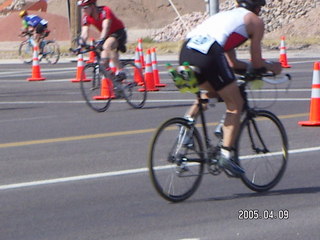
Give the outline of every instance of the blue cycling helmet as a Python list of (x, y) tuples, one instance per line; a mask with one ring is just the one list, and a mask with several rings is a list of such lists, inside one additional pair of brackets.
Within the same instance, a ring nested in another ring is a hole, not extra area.
[(266, 4), (266, 0), (237, 0), (238, 5), (241, 7), (243, 7), (251, 11), (254, 11), (255, 8), (265, 6)]

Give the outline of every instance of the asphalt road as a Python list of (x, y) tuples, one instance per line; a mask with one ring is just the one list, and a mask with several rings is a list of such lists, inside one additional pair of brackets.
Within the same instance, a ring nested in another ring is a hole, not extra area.
[[(25, 79), (30, 76), (31, 70), (30, 66), (19, 64), (4, 64), (0, 65), (0, 228), (0, 240), (127, 240), (230, 239), (319, 239), (320, 189), (319, 177), (320, 165), (319, 127), (301, 127), (296, 122), (308, 119), (314, 59), (290, 59), (292, 68), (284, 71), (292, 74), (293, 79), (289, 89), (287, 85), (279, 85), (277, 91), (261, 91), (253, 94), (262, 101), (255, 102), (261, 107), (267, 108), (277, 114), (283, 123), (288, 133), (290, 148), (290, 157), (288, 167), (283, 178), (275, 188), (264, 194), (255, 193), (244, 186), (240, 180), (228, 178), (224, 175), (214, 176), (206, 175), (196, 193), (187, 201), (177, 204), (168, 203), (157, 194), (150, 183), (146, 167), (149, 142), (157, 126), (166, 119), (175, 116), (182, 116), (193, 100), (193, 95), (178, 93), (168, 78), (164, 68), (164, 62), (159, 62), (161, 81), (168, 85), (157, 92), (150, 92), (145, 107), (139, 110), (135, 110), (122, 100), (114, 100), (106, 113), (97, 113), (88, 108), (81, 97), (78, 84), (70, 81), (75, 75), (75, 63), (66, 63), (53, 66), (41, 65), (42, 75), (48, 79), (41, 82), (29, 82)], [(273, 213), (277, 218), (271, 219), (243, 220), (239, 219), (241, 211), (258, 210), (261, 215), (264, 211)], [(212, 123), (218, 122), (224, 110), (223, 104), (219, 104), (207, 112), (207, 120)], [(289, 212), (289, 219), (280, 219), (280, 213)]]

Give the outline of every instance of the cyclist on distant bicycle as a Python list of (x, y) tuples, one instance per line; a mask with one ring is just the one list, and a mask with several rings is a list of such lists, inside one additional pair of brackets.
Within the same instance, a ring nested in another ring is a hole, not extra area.
[[(277, 62), (263, 61), (261, 51), (261, 43), (264, 31), (264, 25), (263, 21), (259, 16), (262, 7), (266, 4), (266, 0), (237, 0), (238, 7), (231, 10), (218, 13), (210, 17), (192, 31), (187, 34), (186, 40), (181, 49), (179, 63), (188, 62), (192, 65), (197, 66), (200, 70), (200, 74), (196, 73), (200, 88), (204, 89), (208, 91), (204, 97), (209, 98), (221, 97), (226, 105), (226, 115), (223, 128), (223, 146), (221, 150), (221, 157), (219, 160), (219, 165), (228, 170), (237, 176), (242, 175), (245, 171), (232, 161), (232, 156), (231, 152), (234, 148), (234, 144), (240, 123), (240, 118), (243, 106), (243, 100), (236, 82), (236, 78), (233, 71), (249, 72), (252, 75), (260, 74), (267, 71), (271, 71), (278, 75), (281, 71), (281, 64)], [(249, 39), (251, 40), (250, 52), (251, 54), (251, 64), (241, 61), (236, 58), (235, 48)], [(196, 105), (191, 107), (186, 115), (187, 118), (195, 118), (198, 112)]]
[(106, 6), (96, 6), (96, 0), (79, 0), (77, 5), (82, 7), (83, 15), (82, 24), (81, 37), (85, 42), (88, 38), (89, 32), (89, 26), (93, 25), (99, 30), (100, 34), (100, 38), (97, 42), (97, 45), (102, 47), (103, 49), (101, 53), (101, 63), (105, 65), (107, 69), (109, 66), (109, 60), (112, 60), (118, 72), (116, 73), (119, 81), (125, 78), (125, 73), (121, 71), (121, 66), (119, 60), (119, 51), (126, 52), (126, 46), (127, 36), (126, 32), (125, 27), (122, 21), (116, 17), (110, 8)]
[(39, 46), (41, 38), (48, 36), (50, 31), (48, 29), (48, 21), (36, 15), (28, 15), (28, 11), (24, 10), (20, 12), (19, 15), (23, 20), (22, 21), (23, 28), (22, 33), (26, 33), (28, 32), (33, 33), (33, 36), (36, 43), (39, 48)]

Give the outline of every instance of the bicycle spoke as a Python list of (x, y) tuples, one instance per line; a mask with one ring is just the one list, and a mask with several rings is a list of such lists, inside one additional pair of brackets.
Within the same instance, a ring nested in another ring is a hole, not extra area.
[(105, 76), (106, 72), (102, 71), (97, 64), (89, 64), (85, 66), (84, 73), (85, 78), (86, 76), (86, 81), (80, 81), (80, 85), (82, 94), (88, 106), (95, 111), (102, 112), (106, 111), (110, 104), (112, 97), (111, 93), (112, 93), (109, 83)]
[[(197, 188), (200, 182), (202, 177), (204, 161), (203, 158), (202, 146), (198, 132), (193, 129), (191, 137), (194, 146), (190, 147), (185, 143), (186, 132), (190, 132), (190, 127), (184, 119), (176, 118), (168, 121), (160, 127), (155, 135), (150, 151), (149, 164), (150, 175), (153, 183), (156, 189), (161, 196), (170, 201), (182, 201), (190, 197)], [(185, 132), (180, 129), (186, 128)]]
[(49, 64), (56, 64), (58, 61), (60, 57), (60, 51), (59, 47), (57, 43), (53, 41), (46, 41), (42, 51), (42, 57), (46, 59)]
[(242, 124), (236, 148), (237, 150), (237, 159), (240, 165), (245, 171), (245, 173), (242, 178), (243, 182), (251, 189), (255, 191), (265, 191), (275, 186), (280, 180), (284, 172), (286, 165), (288, 152), (286, 135), (283, 127), (278, 119), (271, 113), (267, 111), (257, 111), (257, 115), (253, 119), (248, 119)]
[(146, 100), (147, 95), (147, 91), (145, 89), (145, 84), (143, 76), (141, 70), (135, 66), (133, 62), (125, 62), (123, 66), (123, 70), (125, 73), (126, 78), (119, 82), (121, 86), (121, 90), (122, 92), (124, 97), (128, 103), (130, 105), (134, 108), (139, 108), (143, 107)]
[(32, 62), (33, 58), (33, 48), (32, 44), (28, 41), (24, 41), (20, 44), (19, 49), (19, 56), (20, 58), (24, 63), (29, 64)]

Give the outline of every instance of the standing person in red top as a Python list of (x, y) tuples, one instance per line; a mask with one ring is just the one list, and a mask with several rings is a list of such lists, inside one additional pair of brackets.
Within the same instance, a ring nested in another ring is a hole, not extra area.
[(82, 9), (83, 16), (82, 21), (81, 37), (85, 42), (88, 38), (90, 25), (94, 26), (99, 30), (100, 34), (100, 38), (97, 42), (97, 44), (102, 46), (103, 49), (101, 53), (101, 63), (105, 65), (107, 69), (109, 66), (109, 60), (112, 60), (118, 70), (117, 74), (119, 78), (125, 79), (124, 72), (121, 72), (121, 68), (119, 60), (119, 51), (126, 52), (126, 46), (127, 36), (126, 31), (124, 25), (122, 21), (116, 17), (110, 8), (106, 6), (97, 6), (96, 3), (97, 0), (79, 0), (78, 4)]

